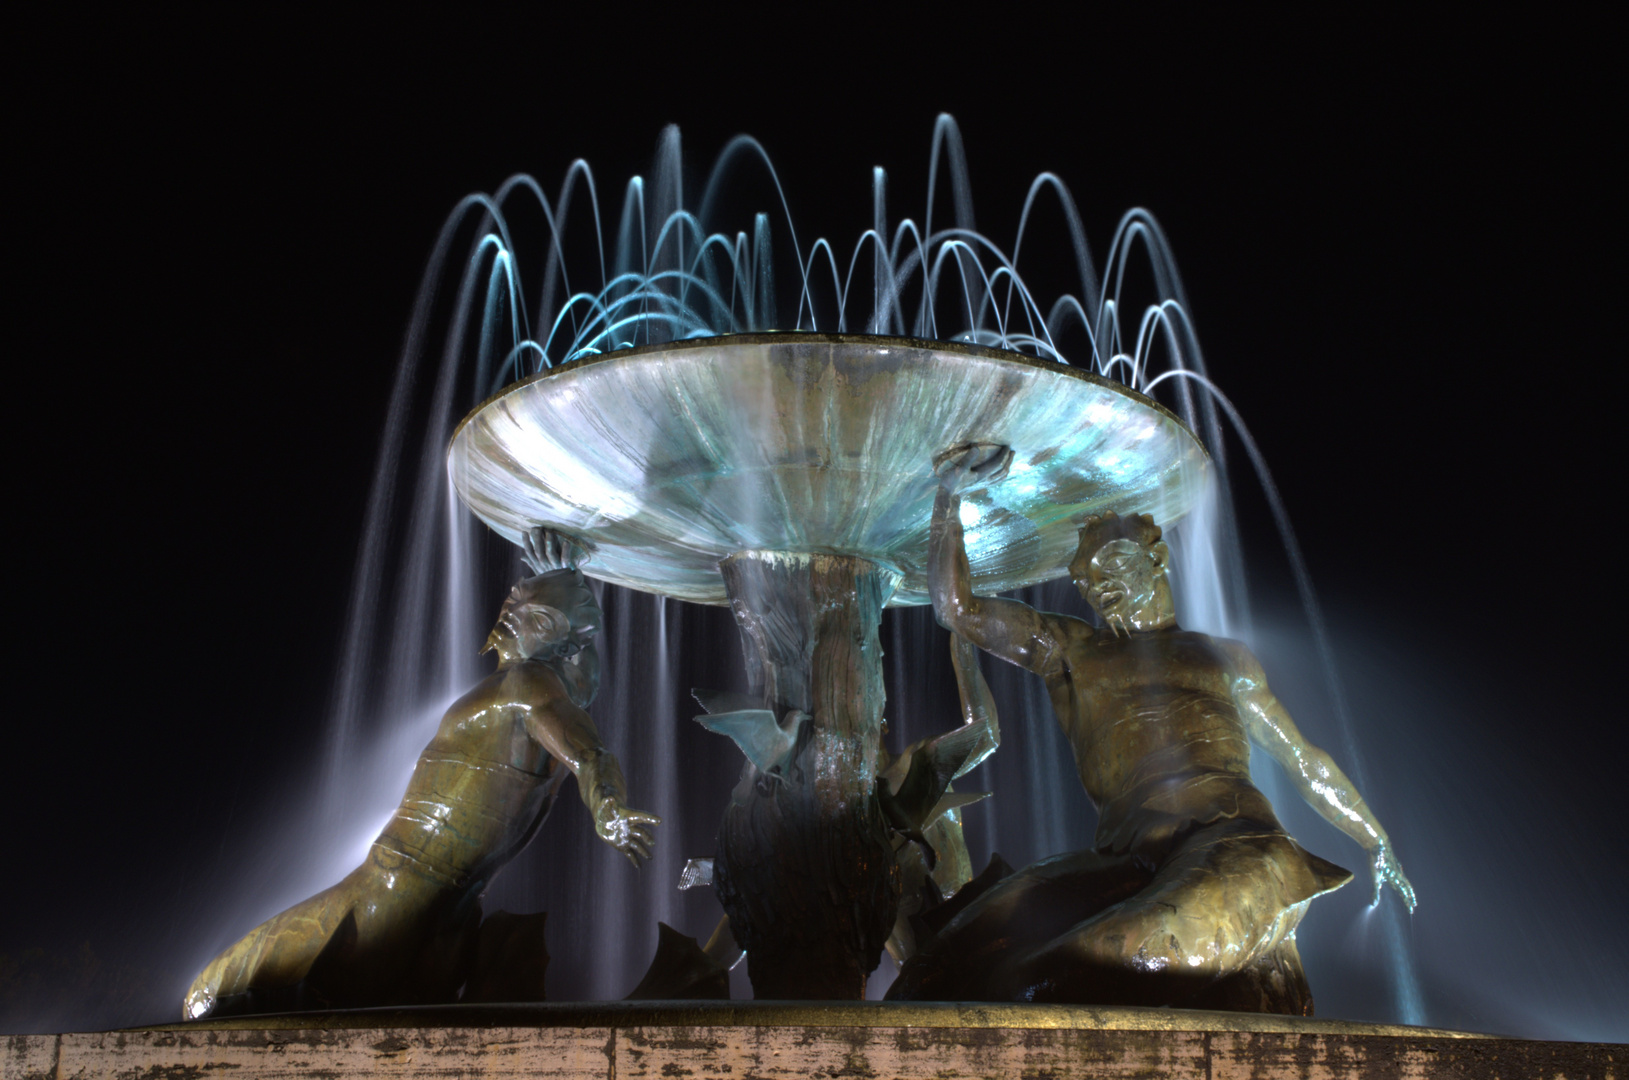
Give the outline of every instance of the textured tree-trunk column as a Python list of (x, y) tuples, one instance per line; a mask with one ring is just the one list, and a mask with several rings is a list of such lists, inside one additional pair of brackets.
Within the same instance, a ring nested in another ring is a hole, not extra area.
[(861, 999), (895, 919), (901, 885), (887, 827), (875, 794), (875, 771), (884, 700), (878, 633), (881, 611), (899, 579), (894, 571), (857, 557), (769, 552), (741, 552), (719, 564), (743, 639), (751, 681), (778, 718), (795, 709), (811, 716), (784, 767), (766, 774), (751, 766), (726, 811), (719, 833), (714, 884), (738, 943), (746, 950), (755, 997), (782, 999)]

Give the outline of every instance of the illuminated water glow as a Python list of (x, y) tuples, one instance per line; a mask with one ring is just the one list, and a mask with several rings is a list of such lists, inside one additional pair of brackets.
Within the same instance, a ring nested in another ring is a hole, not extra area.
[(1173, 524), (1199, 499), (1212, 470), (1190, 430), (1154, 403), (1117, 383), (1067, 367), (979, 347), (891, 338), (804, 333), (740, 335), (645, 347), (523, 380), (482, 405), (461, 424), (448, 452), (448, 470), (463, 501), (494, 531), (517, 544), (532, 525), (548, 521), (593, 545), (590, 574), (608, 582), (693, 602), (726, 603), (719, 562), (741, 550), (820, 551), (864, 557), (902, 574), (891, 605), (927, 604), (927, 531), (937, 484), (931, 466), (934, 450), (981, 440), (1010, 445), (1017, 464), (1016, 481), (976, 489), (966, 497), (982, 523), (968, 547), (976, 589), (994, 594), (1062, 576), (1077, 545), (1077, 522), (1097, 512), (1148, 513)]
[[(494, 595), (520, 570), (511, 550), (495, 551), (449, 491), (441, 456), (458, 418), (509, 381), (626, 346), (760, 330), (893, 333), (1001, 348), (1092, 371), (1158, 397), (1203, 438), (1221, 483), (1171, 537), (1183, 622), (1198, 629), (1248, 638), (1249, 608), (1233, 516), (1222, 423), (1230, 409), (1213, 393), (1171, 250), (1154, 216), (1136, 209), (1121, 218), (1100, 277), (1069, 190), (1051, 173), (1033, 181), (1009, 249), (974, 229), (968, 172), (955, 123), (943, 116), (934, 128), (927, 198), (920, 216), (890, 223), (887, 176), (879, 167), (870, 175), (873, 214), (851, 246), (798, 235), (781, 182), (761, 145), (749, 137), (732, 140), (710, 171), (699, 202), (685, 206), (678, 130), (664, 132), (652, 181), (632, 177), (610, 215), (603, 214), (596, 179), (586, 162), (572, 165), (552, 202), (534, 178), (520, 175), (460, 203), (443, 227), (424, 277), (391, 397), (353, 590), (327, 757), (323, 821), (375, 820), (371, 806), (396, 797), (395, 782), (360, 783), (352, 768), (361, 750), (479, 676), (470, 643), (481, 638)], [(1064, 258), (1075, 265), (1076, 286), (1053, 295), (1037, 295), (1020, 266), (1032, 213), (1049, 200), (1064, 214)], [(645, 931), (675, 903), (665, 886), (687, 854), (667, 845), (637, 891), (608, 889), (595, 920)], [(1260, 457), (1235, 415), (1235, 422), (1276, 512), (1330, 680), (1335, 671), (1298, 548)], [(742, 170), (761, 170), (778, 195), (768, 210), (735, 206), (720, 193)], [(1403, 937), (1394, 931), (1397, 1018), (1419, 1019)], [(620, 619), (655, 617), (655, 630), (609, 626), (629, 646), (646, 636), (667, 640), (670, 604), (619, 611)], [(622, 971), (588, 977), (582, 996), (619, 997), (632, 983)], [(1342, 703), (1342, 762), (1361, 784), (1363, 771)], [(616, 491), (599, 490), (585, 477), (583, 490), (608, 514), (627, 513)], [(337, 837), (333, 864), (313, 876), (336, 879), (347, 869)], [(582, 260), (568, 239), (590, 232), (593, 254)], [(1025, 706), (1041, 715), (1045, 698), (1024, 687)], [(541, 238), (523, 228), (528, 213), (545, 219)], [(952, 225), (934, 219), (948, 187)], [(238, 932), (272, 911), (244, 912)], [(1047, 783), (1035, 782), (1030, 798), (1049, 799)], [(737, 209), (747, 216), (726, 228), (718, 222)], [(669, 776), (655, 780), (657, 791), (678, 790)], [(1063, 842), (1042, 826), (1036, 843)], [(592, 881), (603, 871), (589, 859), (583, 875)], [(643, 965), (637, 945), (628, 947), (628, 964)], [(1036, 760), (1037, 778), (1054, 763)]]

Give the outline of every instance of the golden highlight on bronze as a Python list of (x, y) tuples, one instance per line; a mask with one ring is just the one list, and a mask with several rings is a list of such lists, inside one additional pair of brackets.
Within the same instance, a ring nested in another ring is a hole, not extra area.
[[(1283, 765), (1302, 797), (1368, 853), (1375, 875), (1413, 910), (1415, 898), (1386, 832), (1340, 767), (1302, 736), (1245, 645), (1178, 626), (1172, 588), (1217, 586), (1210, 523), (1228, 497), (1221, 420), (1233, 408), (1208, 379), (1164, 234), (1145, 210), (1124, 215), (1099, 278), (1069, 194), (1047, 173), (1035, 180), (1009, 251), (973, 230), (956, 124), (939, 118), (925, 213), (890, 223), (883, 170), (872, 173), (872, 210), (844, 282), (829, 241), (802, 249), (786, 220), (792, 289), (778, 300), (769, 214), (722, 232), (685, 205), (677, 128), (664, 131), (657, 182), (631, 181), (611, 247), (571, 268), (560, 235), (582, 167), (573, 166), (553, 210), (529, 176), (460, 203), (435, 248), (380, 460), (431, 462), (414, 486), (424, 500), (403, 523), (371, 508), (354, 609), (448, 613), (442, 633), (474, 639), (493, 585), (513, 579), (515, 547), (533, 572), (511, 588), (484, 643), (498, 665), (447, 709), (389, 822), (342, 881), (261, 924), (210, 962), (185, 996), (185, 1016), (382, 1005), (543, 1001), (546, 916), (484, 911), (489, 884), (538, 832), (568, 771), (601, 839), (636, 867), (651, 856), (658, 815), (631, 808), (622, 770), (586, 711), (600, 684), (601, 594), (618, 622), (612, 678), (664, 692), (660, 709), (605, 725), (651, 804), (696, 850), (664, 849), (661, 889), (709, 890), (659, 901), (596, 882), (588, 908), (554, 915), (574, 938), (570, 974), (599, 989), (627, 975), (634, 1001), (727, 999), (739, 964), (757, 999), (859, 1003), (891, 957), (894, 1001), (1176, 1006), (1309, 1016), (1313, 1006), (1295, 935), (1311, 901), (1352, 877), (1294, 841), (1250, 776), (1253, 743)], [(1001, 724), (1028, 737), (1038, 721), (1014, 671), (984, 677), (982, 651), (1018, 666), (1029, 691), (1045, 689), (1099, 820), (1089, 848), (1030, 858), (1085, 843), (1084, 827), (1042, 807), (1075, 787), (1053, 782), (1033, 743), (982, 792), (966, 777), (1001, 747)], [(743, 646), (731, 689), (691, 688), (695, 711), (681, 704), (667, 601), (725, 607)], [(1034, 293), (1016, 258), (1036, 198), (1059, 200), (1072, 278), (1062, 294)], [(945, 635), (922, 619), (934, 672), (894, 670), (897, 717), (910, 735), (889, 739), (884, 610), (930, 605)], [(993, 827), (1006, 799), (1019, 814), (1026, 866), (976, 865), (964, 822)], [(657, 923), (655, 955), (636, 982), (624, 961), (643, 914), (681, 898), (705, 939)], [(430, 648), (383, 659), (358, 646), (346, 686), (415, 681)], [(1092, 617), (1047, 613), (997, 594), (1072, 578)], [(410, 401), (432, 322), (449, 319), (429, 402)], [(623, 624), (630, 594), (591, 592), (580, 566), (607, 587), (659, 597), (660, 622)], [(730, 770), (697, 832), (683, 812), (711, 787), (692, 780), (714, 765)], [(735, 167), (769, 165), (753, 140), (728, 145), (704, 193)], [(956, 224), (933, 223), (941, 155), (956, 192)], [(373, 506), (390, 507), (398, 478), (382, 468)], [(408, 565), (395, 592), (373, 581), (397, 561)], [(518, 248), (539, 220), (548, 231), (536, 252)], [(449, 667), (448, 698), (477, 674)], [(832, 258), (833, 298), (815, 260)], [(1128, 268), (1153, 272), (1123, 294)]]
[(586, 708), (599, 690), (600, 668), (594, 641), (603, 614), (578, 568), (582, 547), (552, 530), (538, 529), (526, 537), (527, 559), (538, 573), (515, 584), (482, 651), (497, 653), (498, 669), (451, 705), (418, 762), (400, 806), (372, 845), (364, 862), (336, 885), (268, 920), (213, 960), (194, 981), (184, 1000), (184, 1016), (455, 1001), (543, 1000), (547, 953), (543, 938), (544, 917), (498, 913), (483, 919), (481, 898), (493, 876), (537, 834), (569, 770), (601, 839), (636, 866), (651, 853), (658, 816), (629, 808), (621, 766), (604, 747)]
[(1012, 449), (998, 444), (957, 446), (934, 461), (940, 482), (933, 517), (928, 570), (937, 619), (954, 633), (1044, 679), (1059, 723), (1070, 742), (1081, 782), (1100, 813), (1093, 849), (1050, 857), (982, 887), (904, 966), (889, 995), (898, 1000), (974, 1000), (1181, 1006), (1312, 1015), (1312, 1001), (1295, 942), (1295, 930), (1312, 898), (1347, 883), (1350, 873), (1302, 849), (1281, 827), (1268, 801), (1250, 780), (1249, 755), (1252, 741), (1282, 765), (1304, 798), (1327, 820), (1362, 845), (1373, 859), (1376, 891), (1389, 883), (1413, 910), (1416, 898), (1382, 828), (1338, 765), (1304, 738), (1269, 688), (1258, 661), (1242, 644), (1180, 628), (1167, 575), (1170, 552), (1150, 515), (1091, 515), (1081, 527), (1070, 575), (1102, 625), (973, 592), (960, 512), (962, 493), (971, 485), (999, 485), (1013, 463)]

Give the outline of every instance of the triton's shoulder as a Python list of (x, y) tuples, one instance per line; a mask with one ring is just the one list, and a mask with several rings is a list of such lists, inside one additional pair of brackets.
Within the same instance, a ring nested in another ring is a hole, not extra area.
[(1103, 660), (1102, 651), (1104, 646), (1113, 644), (1116, 640), (1115, 636), (1105, 628), (1096, 627), (1082, 619), (1072, 616), (1059, 616), (1056, 631), (1060, 657), (1066, 666), (1087, 665)]
[(1093, 624), (1078, 616), (1060, 612), (1040, 612), (1043, 617), (1065, 641), (1091, 641), (1098, 630)]
[(550, 663), (533, 660), (525, 660), (494, 672), (471, 690), (466, 699), (482, 698), (492, 705), (509, 701), (530, 703), (557, 695), (568, 695), (562, 678)]
[(1246, 644), (1238, 640), (1190, 632), (1193, 637), (1201, 640), (1212, 648), (1224, 655), (1238, 675), (1254, 678), (1262, 677), (1261, 664)]
[(543, 683), (563, 687), (563, 681), (554, 662), (537, 659), (527, 659), (495, 674), (508, 676), (511, 681)]

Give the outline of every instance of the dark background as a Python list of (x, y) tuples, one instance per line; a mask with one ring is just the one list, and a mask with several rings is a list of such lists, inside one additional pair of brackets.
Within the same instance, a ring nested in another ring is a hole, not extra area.
[[(849, 245), (869, 218), (871, 165), (889, 168), (893, 217), (919, 213), (934, 115), (955, 113), (967, 147), (981, 230), (1008, 241), (1031, 176), (1052, 169), (1072, 187), (1099, 260), (1122, 210), (1149, 206), (1171, 236), (1211, 369), (1245, 417), (1274, 469), (1334, 630), (1374, 793), (1422, 898), (1412, 931), (1433, 1022), (1561, 1038), (1623, 1039), (1629, 940), (1621, 919), (1629, 873), (1621, 831), (1620, 565), (1611, 517), (1620, 486), (1619, 206), (1608, 202), (1608, 159), (1622, 135), (1621, 84), (1601, 26), (1198, 19), (1176, 9), (1141, 24), (1075, 15), (850, 20), (828, 9), (758, 10), (737, 20), (644, 14), (540, 20), (408, 15), (368, 24), (280, 23), (237, 12), (219, 22), (17, 25), (7, 36), (12, 491), (10, 698), (3, 743), (14, 829), (0, 892), (0, 1030), (61, 1030), (167, 1019), (195, 965), (196, 927), (314, 766), (391, 372), (430, 243), (457, 198), (527, 170), (551, 190), (579, 155), (611, 189), (648, 167), (659, 131), (676, 122), (698, 175), (733, 133), (754, 133), (777, 162), (799, 228)], [(1310, 654), (1284, 558), (1258, 493), (1239, 485), (1262, 652), (1270, 673)], [(1359, 884), (1347, 890), (1328, 948), (1367, 949)], [(1338, 1015), (1387, 1018), (1379, 989), (1328, 990)], [(1312, 735), (1318, 689), (1274, 677)], [(1331, 831), (1310, 845), (1353, 866)]]

